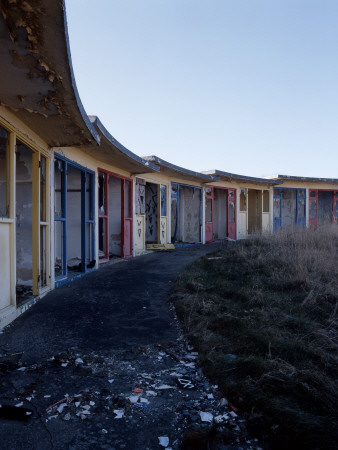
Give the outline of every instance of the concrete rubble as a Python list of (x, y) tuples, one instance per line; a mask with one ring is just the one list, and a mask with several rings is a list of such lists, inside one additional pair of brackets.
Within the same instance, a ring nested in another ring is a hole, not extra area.
[[(163, 448), (179, 449), (184, 441), (183, 448), (194, 448), (189, 443), (191, 433), (200, 433), (204, 436), (209, 436), (209, 448), (222, 450), (228, 448), (256, 449), (261, 448), (257, 440), (247, 438), (246, 421), (233, 411), (216, 386), (210, 384), (197, 364), (198, 354), (189, 347), (181, 335), (174, 345), (139, 346), (132, 350), (106, 353), (91, 352), (84, 354), (70, 350), (34, 364), (23, 366), (18, 355), (12, 355), (10, 351), (0, 355), (0, 401), (5, 404), (22, 406), (33, 411), (32, 417), (27, 418), (25, 427), (33, 430), (38, 423), (41, 434), (41, 423), (51, 437), (56, 431), (69, 437), (76, 428), (76, 437), (66, 444), (72, 449), (85, 448), (84, 441), (106, 448), (146, 449)], [(87, 424), (86, 429), (82, 425), (83, 421)]]

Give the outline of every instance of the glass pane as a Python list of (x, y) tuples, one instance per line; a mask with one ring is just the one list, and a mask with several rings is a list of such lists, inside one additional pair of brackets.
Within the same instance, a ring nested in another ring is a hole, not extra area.
[(41, 155), (40, 158), (40, 221), (45, 222), (46, 222), (46, 169), (46, 159), (45, 157)]
[(206, 188), (205, 192), (207, 196), (208, 195), (211, 195), (212, 193), (212, 188)]
[(305, 199), (299, 199), (298, 202), (298, 218), (300, 219), (305, 217)]
[(338, 219), (338, 198), (336, 201), (335, 199), (334, 212), (334, 218), (337, 219)]
[(64, 175), (64, 162), (60, 160), (56, 159), (55, 158), (54, 167), (54, 185), (55, 189), (54, 198), (54, 215), (56, 218), (60, 218), (64, 217), (63, 210), (64, 212), (64, 206), (62, 202), (62, 183)]
[(310, 217), (311, 219), (315, 219), (317, 216), (317, 201), (315, 200), (310, 200)]
[(234, 223), (235, 221), (235, 202), (233, 201), (229, 201), (229, 223)]
[(178, 225), (177, 220), (178, 219), (177, 214), (177, 200), (176, 198), (172, 198), (171, 203), (171, 239), (174, 244), (174, 239), (177, 238), (178, 229)]
[(280, 204), (280, 199), (278, 198), (274, 198), (273, 201), (273, 214), (274, 218), (279, 218), (281, 217)]
[(311, 198), (316, 197), (317, 193), (317, 191), (312, 191), (314, 190), (310, 191), (310, 197), (313, 197)]
[(93, 259), (93, 247), (92, 232), (93, 226), (91, 223), (87, 223), (86, 226), (86, 267), (89, 268), (93, 268), (95, 264), (95, 262)]
[[(16, 209), (15, 213), (16, 219), (16, 262), (17, 284), (23, 286), (32, 285), (32, 270), (33, 266), (32, 255), (33, 249), (32, 242), (33, 220), (33, 209), (32, 211), (33, 197), (32, 181), (33, 173), (33, 152), (24, 144), (17, 140), (16, 157)], [(39, 198), (34, 198), (35, 201), (39, 202)]]
[(93, 214), (92, 195), (92, 181), (93, 175), (89, 173), (86, 173), (86, 220), (92, 220), (93, 218)]
[(64, 222), (62, 221), (55, 221), (54, 224), (54, 233), (55, 255), (55, 262), (54, 260), (55, 276), (56, 278), (60, 276), (64, 275), (63, 271), (64, 251), (63, 253), (64, 246), (63, 248), (64, 232)]
[(305, 197), (305, 190), (303, 189), (298, 189), (298, 195), (301, 197)]
[(234, 198), (235, 196), (235, 194), (233, 190), (229, 190), (229, 198)]
[(212, 222), (212, 199), (208, 198), (206, 198), (206, 222)]
[(247, 193), (245, 188), (241, 188), (240, 191), (240, 211), (247, 211)]
[(0, 127), (0, 217), (9, 217), (9, 155), (8, 136), (6, 130)]
[(130, 196), (131, 182), (127, 180), (124, 180), (124, 216), (125, 218), (129, 218), (131, 217)]
[(99, 215), (106, 215), (106, 209), (105, 211), (106, 205), (106, 174), (101, 172), (100, 171), (98, 176), (99, 188)]
[(46, 255), (47, 241), (47, 231), (46, 226), (42, 225), (40, 227), (40, 274), (39, 287), (43, 287), (47, 285), (47, 259)]
[(135, 193), (135, 203), (136, 201), (135, 210), (136, 214), (145, 214), (145, 185), (141, 184), (136, 184)]
[(161, 216), (165, 216), (167, 215), (166, 210), (166, 197), (167, 187), (165, 185), (161, 185)]
[(100, 259), (105, 258), (107, 257), (106, 248), (106, 222), (107, 222), (105, 218), (99, 218), (99, 257)]
[(263, 212), (268, 213), (269, 211), (269, 191), (265, 190), (263, 192)]

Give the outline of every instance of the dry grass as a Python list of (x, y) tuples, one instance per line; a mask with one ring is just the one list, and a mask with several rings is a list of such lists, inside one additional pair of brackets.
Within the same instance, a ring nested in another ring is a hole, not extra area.
[(337, 310), (338, 298), (338, 226), (317, 230), (289, 229), (272, 235), (262, 236), (233, 244), (211, 256), (203, 257), (183, 274), (177, 283), (174, 298), (177, 311), (193, 344), (198, 348), (201, 361), (207, 374), (218, 383), (223, 391), (239, 408), (250, 416), (261, 416), (260, 438), (267, 438), (271, 447), (278, 448), (335, 448), (337, 440), (337, 408), (338, 400), (336, 379), (338, 358)]

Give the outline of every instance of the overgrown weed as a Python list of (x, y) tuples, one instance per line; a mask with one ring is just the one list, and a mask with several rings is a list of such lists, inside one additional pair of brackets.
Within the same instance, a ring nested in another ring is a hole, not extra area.
[(269, 445), (275, 448), (335, 448), (337, 440), (337, 410), (338, 398), (336, 381), (338, 357), (337, 309), (338, 301), (338, 226), (317, 229), (286, 229), (272, 235), (264, 235), (232, 244), (218, 251), (215, 255), (203, 257), (186, 271), (177, 282), (174, 297), (176, 308), (191, 341), (199, 351), (200, 361), (207, 373), (243, 413), (259, 412), (265, 417), (264, 428), (260, 427), (261, 438), (269, 437)]

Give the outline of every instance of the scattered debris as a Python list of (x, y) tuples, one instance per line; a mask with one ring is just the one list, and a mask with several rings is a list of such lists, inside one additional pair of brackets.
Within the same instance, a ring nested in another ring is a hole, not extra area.
[(194, 389), (195, 386), (194, 385), (191, 381), (191, 380), (186, 379), (182, 378), (177, 378), (177, 382), (181, 388), (186, 389)]
[(116, 409), (112, 411), (114, 412), (116, 416), (115, 415), (115, 419), (120, 419), (124, 417), (124, 413), (126, 412), (122, 409)]
[(159, 440), (159, 445), (160, 445), (165, 448), (167, 448), (169, 444), (169, 438), (165, 436), (162, 436), (158, 438)]
[(202, 422), (205, 422), (212, 423), (213, 419), (213, 415), (211, 413), (207, 412), (201, 412), (203, 411), (199, 412), (200, 417)]

